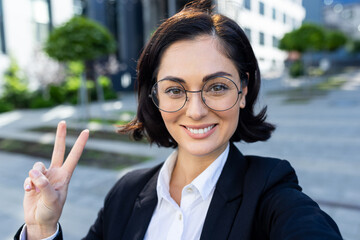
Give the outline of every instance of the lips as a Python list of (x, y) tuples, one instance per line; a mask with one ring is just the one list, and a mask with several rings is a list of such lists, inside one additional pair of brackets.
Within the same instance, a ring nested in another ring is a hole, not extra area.
[(211, 135), (212, 135), (216, 128), (217, 124), (208, 124), (204, 125), (196, 126), (190, 125), (183, 125), (184, 128), (187, 134), (191, 137), (195, 139), (201, 139), (209, 137)]
[(205, 134), (213, 128), (215, 127), (215, 124), (204, 128), (197, 128), (189, 127), (185, 126), (187, 130), (188, 130), (193, 134)]

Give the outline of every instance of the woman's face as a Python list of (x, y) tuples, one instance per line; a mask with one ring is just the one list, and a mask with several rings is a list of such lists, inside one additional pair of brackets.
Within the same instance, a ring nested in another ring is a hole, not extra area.
[[(200, 93), (188, 93), (188, 100), (183, 108), (177, 112), (170, 113), (161, 111), (161, 114), (168, 131), (178, 144), (179, 154), (190, 155), (200, 157), (218, 157), (226, 147), (229, 140), (237, 128), (240, 108), (245, 107), (245, 97), (247, 90), (245, 87), (237, 103), (231, 109), (224, 111), (215, 111), (210, 109), (202, 102)], [(221, 72), (233, 80), (240, 90), (240, 83), (239, 74), (234, 64), (218, 50), (218, 40), (214, 37), (205, 35), (197, 37), (193, 40), (186, 40), (175, 42), (166, 49), (161, 59), (157, 80), (159, 81), (165, 78), (176, 78), (181, 79), (186, 90), (196, 91), (201, 89), (207, 76)]]

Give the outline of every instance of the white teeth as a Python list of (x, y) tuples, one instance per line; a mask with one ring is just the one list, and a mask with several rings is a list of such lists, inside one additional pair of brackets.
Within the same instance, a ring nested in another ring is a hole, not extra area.
[(186, 127), (191, 133), (196, 134), (202, 134), (206, 133), (214, 127), (216, 125), (211, 125), (213, 126), (210, 126), (206, 128), (198, 129), (194, 129), (187, 127)]

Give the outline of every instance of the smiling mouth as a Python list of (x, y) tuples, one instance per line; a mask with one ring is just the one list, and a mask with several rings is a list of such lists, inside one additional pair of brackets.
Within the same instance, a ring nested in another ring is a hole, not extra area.
[(185, 125), (185, 128), (191, 132), (193, 134), (204, 134), (206, 133), (216, 126), (216, 124), (210, 126), (209, 127), (203, 128), (194, 128), (186, 127)]

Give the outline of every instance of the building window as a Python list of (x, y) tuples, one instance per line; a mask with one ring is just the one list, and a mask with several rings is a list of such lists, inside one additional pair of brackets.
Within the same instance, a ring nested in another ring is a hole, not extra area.
[(244, 28), (244, 31), (249, 41), (251, 42), (251, 29), (247, 28)]
[(261, 45), (265, 45), (265, 37), (263, 32), (260, 32), (259, 35), (259, 44)]
[(265, 7), (263, 2), (259, 2), (259, 11), (260, 15), (265, 15)]
[(272, 19), (275, 20), (276, 20), (276, 10), (274, 7), (272, 10)]
[(51, 27), (51, 12), (50, 1), (48, 0), (32, 0), (32, 8), (33, 28), (34, 32), (36, 41), (40, 43), (44, 42), (47, 38), (49, 34)]
[(246, 9), (251, 10), (251, 0), (245, 0), (244, 5)]
[(283, 14), (283, 23), (286, 24), (287, 22), (287, 16), (284, 12)]
[(5, 36), (4, 26), (3, 9), (2, 4), (2, 0), (0, 0), (0, 53), (6, 54)]
[(272, 39), (272, 44), (274, 48), (277, 48), (279, 43), (279, 41), (277, 37), (273, 36)]

